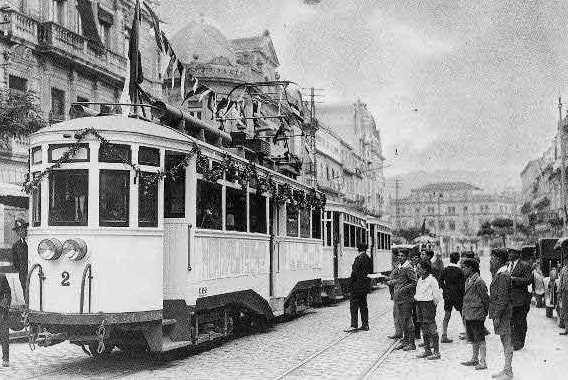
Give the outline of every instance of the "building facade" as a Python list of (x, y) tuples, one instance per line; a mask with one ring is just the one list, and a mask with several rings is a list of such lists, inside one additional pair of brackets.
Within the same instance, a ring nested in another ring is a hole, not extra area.
[(483, 223), (492, 221), (497, 218), (508, 218), (516, 222), (520, 220), (520, 216), (518, 208), (517, 195), (513, 192), (497, 194), (486, 194), (480, 188), (464, 182), (443, 182), (431, 184), (410, 190), (410, 195), (393, 201), (390, 213), (394, 222), (393, 229), (420, 228), (424, 225), (432, 233), (442, 238), (442, 248), (445, 253), (455, 250), (464, 250), (471, 249), (477, 239), (477, 234)]

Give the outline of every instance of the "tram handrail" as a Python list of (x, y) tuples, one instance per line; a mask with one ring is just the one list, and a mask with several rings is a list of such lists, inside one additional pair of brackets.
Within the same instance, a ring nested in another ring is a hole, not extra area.
[(43, 281), (45, 278), (42, 267), (39, 263), (35, 263), (31, 268), (28, 273), (26, 281), (26, 287), (24, 295), (25, 298), (26, 310), (29, 311), (29, 292), (31, 277), (35, 269), (39, 267), (38, 276), (40, 281), (39, 282), (40, 289), (39, 294), (39, 305), (40, 311), (43, 311)]
[(80, 304), (79, 313), (83, 315), (84, 299), (84, 293), (85, 283), (87, 271), (89, 272), (89, 294), (88, 313), (92, 312), (91, 311), (91, 293), (92, 277), (93, 279), (92, 272), (92, 268), (90, 263), (89, 262), (84, 269), (82, 276), (81, 284), (80, 299)]

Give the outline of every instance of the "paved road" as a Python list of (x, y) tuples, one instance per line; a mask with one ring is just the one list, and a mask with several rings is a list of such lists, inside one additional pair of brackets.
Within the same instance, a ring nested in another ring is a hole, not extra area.
[[(469, 358), (471, 346), (461, 341), (442, 346), (442, 360), (434, 362), (415, 359), (416, 352), (389, 351), (392, 342), (385, 338), (392, 331), (391, 306), (387, 289), (382, 288), (369, 295), (371, 331), (348, 335), (342, 331), (348, 325), (349, 315), (348, 301), (329, 307), (318, 308), (290, 322), (278, 324), (267, 332), (255, 334), (195, 353), (179, 352), (160, 361), (147, 354), (129, 355), (116, 349), (108, 360), (98, 362), (87, 356), (78, 347), (65, 344), (30, 351), (26, 344), (12, 345), (12, 366), (7, 369), (0, 368), (0, 379), (51, 378), (115, 378), (138, 379), (152, 378), (163, 379), (173, 378), (214, 379), (341, 379), (489, 379), (491, 374), (499, 370), (502, 364), (500, 345), (495, 335), (488, 336), (488, 371), (479, 372), (460, 366), (459, 361)], [(553, 320), (545, 318), (544, 309), (532, 309), (529, 315), (529, 331), (526, 348), (514, 354), (515, 379), (532, 379), (537, 378), (558, 379), (568, 372), (568, 338), (559, 336)], [(458, 320), (454, 319), (450, 325), (450, 335), (456, 337), (461, 328)], [(488, 278), (485, 262), (484, 277)]]

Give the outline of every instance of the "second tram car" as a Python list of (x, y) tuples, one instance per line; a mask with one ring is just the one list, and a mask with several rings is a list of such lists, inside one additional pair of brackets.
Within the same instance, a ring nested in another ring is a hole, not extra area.
[[(147, 348), (151, 351), (161, 352), (224, 337), (255, 325), (262, 325), (275, 316), (291, 315), (321, 299), (322, 256), (321, 209), (314, 207), (293, 208), (267, 192), (259, 194), (250, 182), (244, 188), (227, 169), (215, 180), (205, 177), (229, 157), (235, 165), (247, 166), (249, 160), (196, 138), (185, 132), (140, 119), (115, 116), (99, 116), (74, 119), (47, 127), (31, 135), (30, 164), (31, 179), (36, 178), (30, 200), (28, 307), (27, 319), (33, 339), (45, 346), (68, 340), (97, 355), (108, 353), (116, 346), (125, 349)], [(258, 174), (272, 178), (279, 194), (285, 187), (294, 193), (317, 193), (293, 179), (257, 164)], [(210, 130), (199, 120), (186, 117), (186, 128), (195, 125), (214, 137), (224, 138), (222, 131)]]

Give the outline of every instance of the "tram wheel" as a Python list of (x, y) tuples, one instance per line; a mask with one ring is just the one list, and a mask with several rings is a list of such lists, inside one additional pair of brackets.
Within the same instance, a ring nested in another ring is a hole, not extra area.
[(111, 344), (105, 344), (105, 346), (104, 350), (100, 353), (99, 354), (97, 350), (98, 346), (98, 342), (91, 342), (93, 343), (89, 343), (88, 347), (91, 354), (95, 359), (103, 359), (109, 357), (111, 353), (115, 346)]

